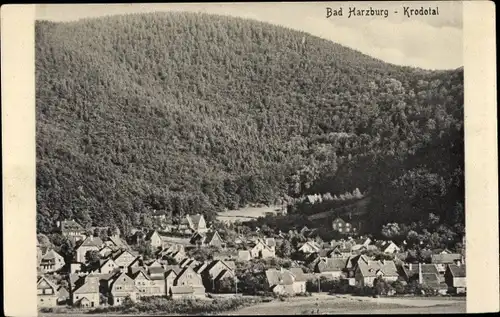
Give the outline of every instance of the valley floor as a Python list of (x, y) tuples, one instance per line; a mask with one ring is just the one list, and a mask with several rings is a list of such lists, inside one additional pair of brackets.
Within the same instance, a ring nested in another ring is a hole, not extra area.
[[(426, 298), (418, 297), (404, 297), (376, 298), (341, 295), (316, 294), (310, 297), (298, 297), (290, 298), (285, 301), (275, 300), (271, 302), (259, 304), (242, 308), (238, 310), (220, 314), (218, 315), (301, 315), (324, 314), (425, 314), (437, 313), (441, 314), (454, 313), (466, 313), (466, 302), (465, 298), (455, 298), (433, 297)], [(69, 316), (104, 316), (108, 317), (117, 316), (128, 316), (125, 314), (101, 314), (73, 313)], [(60, 317), (62, 314), (46, 314), (44, 313), (39, 315), (49, 317), (56, 316)], [(156, 315), (167, 316), (161, 313)], [(143, 316), (155, 316), (153, 315), (140, 315)]]
[(440, 298), (377, 298), (350, 296), (346, 295), (331, 296), (324, 294), (320, 294), (312, 297), (300, 297), (292, 298), (285, 302), (277, 301), (255, 305), (250, 307), (246, 307), (223, 315), (266, 315), (271, 314), (275, 315), (310, 314), (409, 314), (448, 313), (466, 313), (466, 303), (465, 298), (456, 299)]

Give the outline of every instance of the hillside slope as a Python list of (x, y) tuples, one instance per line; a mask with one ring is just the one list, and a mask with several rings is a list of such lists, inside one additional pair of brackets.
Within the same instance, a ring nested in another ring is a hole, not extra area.
[[(115, 224), (123, 229), (149, 220), (141, 216), (156, 208), (176, 215), (198, 212), (212, 214), (215, 210), (240, 206), (250, 202), (270, 203), (286, 194), (299, 195), (318, 185), (318, 191), (344, 192), (358, 186), (363, 192), (372, 186), (374, 173), (369, 168), (358, 177), (340, 177), (342, 170), (355, 168), (363, 158), (393, 156), (403, 159), (435, 141), (443, 134), (459, 134), (463, 120), (463, 70), (433, 72), (390, 65), (352, 50), (308, 34), (249, 20), (200, 14), (176, 13), (157, 13), (91, 19), (67, 23), (36, 22), (37, 203), (39, 231), (48, 231), (55, 219), (73, 217), (84, 223)], [(325, 174), (329, 180), (318, 181)]]

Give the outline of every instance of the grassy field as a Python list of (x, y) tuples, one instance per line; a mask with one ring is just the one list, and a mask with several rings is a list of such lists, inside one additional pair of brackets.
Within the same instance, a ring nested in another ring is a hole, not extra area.
[(218, 213), (217, 219), (220, 221), (229, 222), (242, 221), (240, 222), (249, 221), (258, 217), (262, 217), (266, 215), (266, 213), (271, 213), (276, 214), (276, 210), (280, 206), (264, 206), (262, 207), (246, 207), (241, 209), (235, 210), (231, 210)]
[[(245, 307), (238, 310), (219, 314), (220, 315), (294, 315), (339, 314), (427, 314), (466, 313), (466, 302), (465, 298), (430, 297), (430, 298), (415, 297), (401, 298), (403, 297), (380, 298), (362, 297), (346, 295), (335, 295), (331, 296), (323, 293), (308, 297), (300, 297), (290, 298), (285, 301), (276, 300), (271, 302), (257, 304), (252, 306)], [(80, 312), (75, 312), (67, 314), (71, 316), (104, 316), (108, 317), (115, 316), (133, 316), (124, 314), (91, 314)], [(159, 312), (158, 314), (138, 314), (141, 316), (170, 316)], [(49, 314), (40, 314), (40, 316), (56, 316), (60, 317), (62, 314)]]
[(417, 298), (377, 298), (346, 296), (338, 296), (318, 295), (310, 297), (301, 297), (291, 298), (286, 302), (276, 301), (265, 303), (243, 308), (234, 312), (230, 312), (223, 315), (286, 315), (319, 314), (364, 314), (368, 313), (373, 314), (388, 314), (455, 313), (462, 313), (466, 312), (466, 301), (461, 299)]

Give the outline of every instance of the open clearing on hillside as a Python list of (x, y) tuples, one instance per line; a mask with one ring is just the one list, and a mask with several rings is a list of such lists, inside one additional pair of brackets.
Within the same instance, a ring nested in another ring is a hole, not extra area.
[(230, 210), (218, 213), (217, 218), (219, 221), (228, 222), (232, 222), (241, 221), (239, 222), (249, 221), (260, 217), (264, 217), (267, 213), (271, 213), (275, 214), (278, 212), (275, 210), (281, 208), (278, 206), (264, 206), (262, 207), (247, 207), (236, 210)]

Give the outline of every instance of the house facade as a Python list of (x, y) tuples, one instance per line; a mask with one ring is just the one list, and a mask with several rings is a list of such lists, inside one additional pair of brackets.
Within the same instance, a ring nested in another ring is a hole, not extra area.
[(88, 251), (97, 251), (97, 252), (102, 248), (103, 244), (102, 240), (98, 237), (89, 236), (84, 239), (76, 249), (76, 262), (86, 263), (85, 256)]
[(175, 279), (174, 284), (171, 288), (171, 292), (174, 293), (174, 286), (181, 286), (185, 287), (188, 286), (192, 288), (193, 292), (192, 296), (199, 297), (205, 297), (205, 289), (201, 275), (194, 271), (194, 269), (190, 267), (185, 267), (179, 273)]
[(136, 301), (138, 290), (136, 287), (134, 280), (130, 278), (127, 274), (123, 273), (118, 273), (110, 279), (109, 284), (109, 305), (122, 305), (128, 296), (132, 301)]
[(75, 241), (77, 241), (82, 240), (86, 238), (86, 231), (80, 224), (75, 221), (71, 219), (70, 220), (66, 220), (59, 222), (59, 220), (56, 224), (61, 234), (66, 237), (71, 237), (75, 239)]
[(260, 239), (258, 239), (255, 244), (249, 251), (252, 258), (262, 258), (275, 257), (275, 253), (273, 249), (268, 246)]
[(115, 254), (113, 258), (114, 261), (119, 268), (124, 269), (128, 268), (130, 266), (138, 266), (139, 264), (137, 260), (138, 256), (135, 255), (129, 251), (123, 250)]
[(94, 307), (99, 306), (100, 302), (99, 281), (99, 277), (94, 275), (90, 275), (85, 277), (83, 283), (73, 291), (71, 296), (73, 305), (83, 307)]
[(42, 256), (40, 262), (39, 266), (42, 273), (46, 273), (55, 272), (61, 269), (65, 264), (64, 258), (54, 250), (49, 250)]
[(306, 254), (310, 254), (319, 252), (321, 248), (317, 243), (310, 241), (306, 241), (299, 249), (299, 251)]
[(466, 277), (466, 265), (449, 264), (445, 273), (445, 280), (446, 284), (450, 287), (451, 291), (456, 294), (462, 294), (466, 293), (467, 288)]
[(37, 281), (37, 305), (39, 308), (46, 307), (53, 307), (57, 306), (58, 295), (57, 292), (57, 286), (45, 276), (40, 276)]
[(355, 233), (357, 232), (357, 228), (350, 223), (345, 221), (342, 219), (338, 217), (339, 218), (335, 218), (332, 222), (332, 229), (342, 234), (350, 234)]
[(281, 294), (294, 295), (306, 292), (306, 281), (305, 276), (299, 274), (295, 274), (288, 270), (281, 268), (280, 270), (274, 269), (269, 269), (265, 271), (265, 273), (269, 289), (271, 291), (276, 294)]
[(395, 263), (392, 261), (376, 261), (368, 260), (367, 262), (363, 261), (358, 261), (354, 276), (355, 281), (356, 285), (361, 286), (373, 286), (373, 282), (377, 277), (381, 277), (383, 279), (388, 282), (393, 282), (397, 280), (399, 276)]
[(137, 298), (151, 296), (162, 296), (166, 295), (165, 281), (162, 276), (161, 283), (157, 283), (153, 280), (140, 269), (132, 278), (138, 291), (137, 292)]

